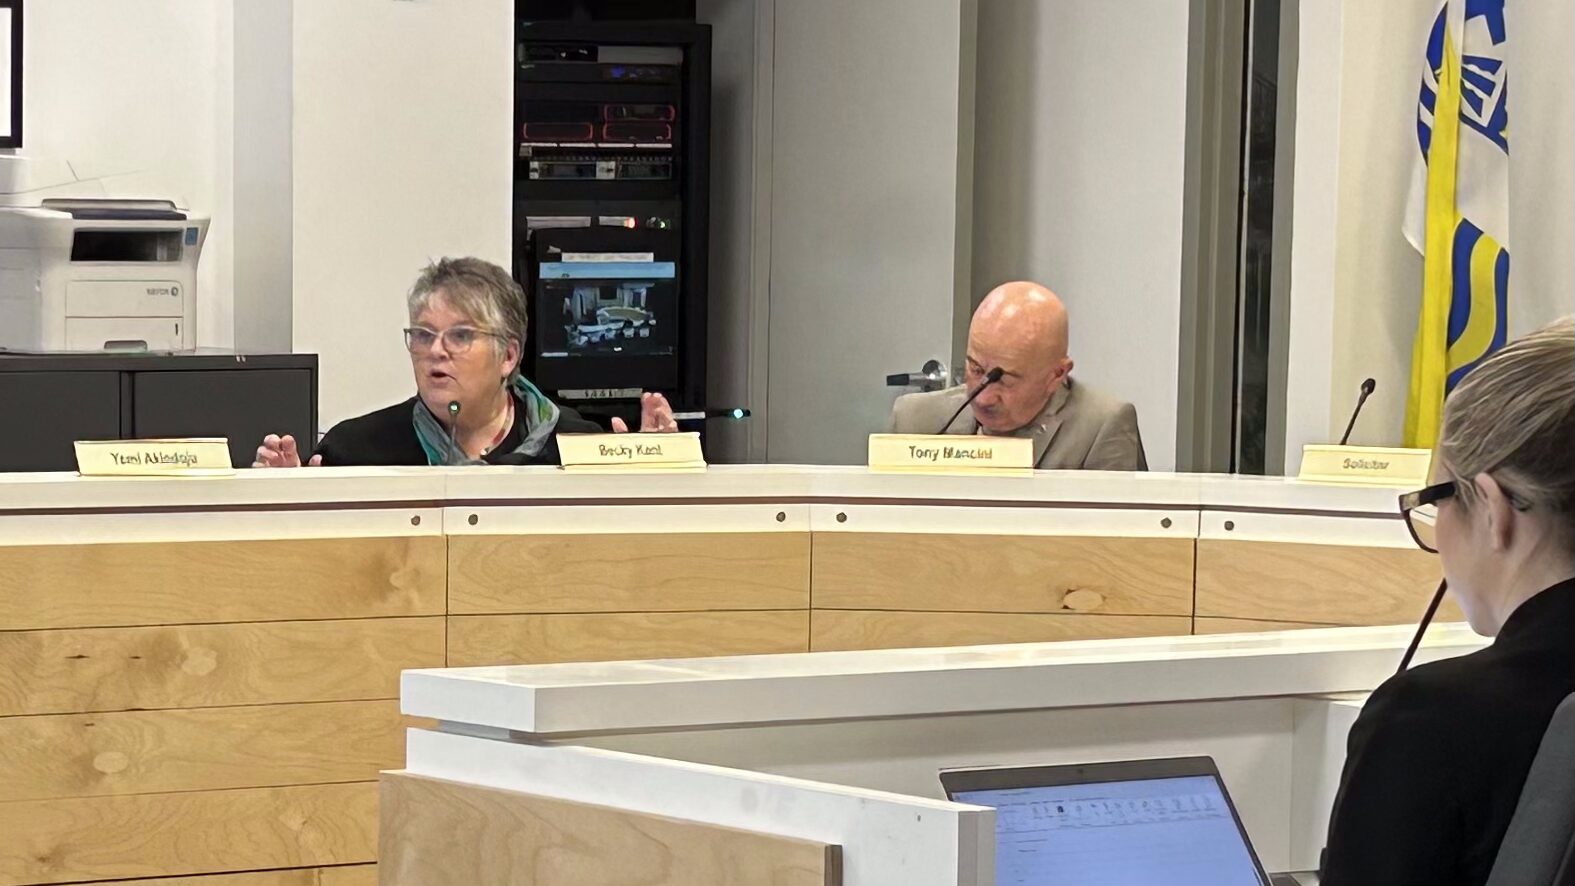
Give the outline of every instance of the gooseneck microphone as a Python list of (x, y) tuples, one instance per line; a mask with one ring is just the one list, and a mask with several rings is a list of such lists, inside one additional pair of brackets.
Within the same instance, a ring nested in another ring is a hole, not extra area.
[(1408, 669), (1413, 658), (1427, 629), (1435, 615), (1447, 590), (1447, 580), (1442, 580), (1439, 585), (1400, 663), (1397, 673), (1402, 673)]
[(456, 455), (461, 455), (460, 461), (464, 461), (457, 445), (457, 422), (461, 409), (460, 401), (453, 400), (448, 403), (447, 409), (449, 416), (449, 436), (450, 448), (446, 464), (452, 465), (456, 463)]
[(1004, 373), (1003, 369), (998, 366), (987, 371), (981, 384), (975, 388), (958, 408), (936, 433), (938, 435), (944, 433), (961, 413), (965, 409), (988, 387), (993, 384), (999, 382)]
[(1347, 427), (1338, 444), (1342, 446), (1346, 445), (1353, 430), (1358, 417), (1366, 401), (1376, 388), (1376, 382), (1374, 378), (1368, 378), (1361, 384), (1360, 395)]

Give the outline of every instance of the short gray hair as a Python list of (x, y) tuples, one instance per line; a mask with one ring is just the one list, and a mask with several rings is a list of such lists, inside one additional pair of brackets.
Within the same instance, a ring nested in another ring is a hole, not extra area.
[[(428, 265), (418, 276), (407, 297), (408, 312), (412, 323), (439, 293), (453, 309), (467, 317), (481, 329), (519, 342), (523, 353), (526, 344), (527, 312), (524, 290), (504, 268), (477, 257), (444, 257)], [(495, 339), (500, 355), (502, 341)]]
[[(1447, 400), (1439, 452), (1454, 478), (1467, 481), (1482, 473), (1490, 473), (1524, 506), (1547, 512), (1566, 526), (1570, 549), (1575, 550), (1575, 317), (1567, 317), (1508, 345), (1470, 372)], [(1462, 482), (1459, 496), (1468, 507), (1474, 499), (1473, 486)]]

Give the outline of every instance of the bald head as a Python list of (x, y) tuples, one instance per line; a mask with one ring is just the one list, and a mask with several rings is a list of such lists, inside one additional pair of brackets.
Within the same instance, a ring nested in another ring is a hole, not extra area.
[(1041, 284), (1022, 281), (999, 285), (984, 298), (973, 316), (969, 331), (967, 371), (970, 385), (977, 385), (987, 371), (998, 366), (1003, 370), (1003, 380), (982, 393), (973, 403), (974, 415), (983, 429), (1002, 434), (1025, 426), (1039, 415), (1073, 368), (1069, 355), (1069, 318), (1065, 307), (1056, 294)]
[(1064, 304), (1054, 292), (1037, 283), (1020, 281), (1002, 284), (987, 294), (974, 314), (970, 328), (970, 344), (976, 339), (1019, 352), (1026, 358), (1062, 359), (1067, 355), (1069, 343), (1069, 320)]

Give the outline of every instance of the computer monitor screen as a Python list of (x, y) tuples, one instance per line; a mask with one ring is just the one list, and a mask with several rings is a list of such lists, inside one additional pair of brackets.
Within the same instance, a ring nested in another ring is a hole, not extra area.
[(538, 352), (542, 359), (656, 357), (675, 354), (677, 338), (677, 296), (675, 263), (668, 261), (559, 261), (540, 264), (537, 308)]
[(996, 884), (1006, 886), (1262, 886), (1261, 871), (1216, 775), (1178, 777), (954, 792), (954, 801), (996, 808)]

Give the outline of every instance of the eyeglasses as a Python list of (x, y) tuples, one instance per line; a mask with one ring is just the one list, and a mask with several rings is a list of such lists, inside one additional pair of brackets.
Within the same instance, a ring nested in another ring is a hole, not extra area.
[[(965, 364), (964, 373), (964, 381), (970, 387), (974, 387), (987, 376), (987, 369), (970, 360)], [(1015, 387), (1021, 376), (1010, 372), (1003, 372), (995, 386), (1003, 390), (1009, 390)]]
[(404, 337), (407, 349), (414, 353), (428, 352), (434, 343), (441, 338), (444, 350), (453, 355), (458, 355), (466, 352), (482, 337), (504, 338), (499, 334), (469, 326), (456, 326), (440, 331), (420, 326), (403, 329)]
[(1399, 497), (1399, 507), (1414, 540), (1422, 550), (1432, 553), (1438, 553), (1437, 534), (1438, 504), (1456, 495), (1459, 488), (1454, 481), (1445, 481)]

